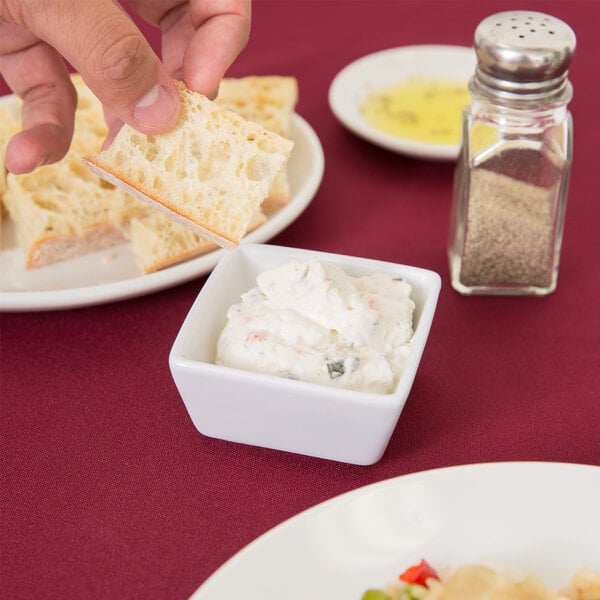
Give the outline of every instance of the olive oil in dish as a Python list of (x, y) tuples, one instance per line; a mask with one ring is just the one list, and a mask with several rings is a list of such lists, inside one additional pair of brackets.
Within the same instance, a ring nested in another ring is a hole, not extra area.
[(366, 121), (375, 128), (385, 133), (418, 142), (453, 145), (459, 144), (461, 135), (461, 115), (463, 110), (469, 103), (470, 99), (467, 82), (453, 79), (413, 77), (404, 81), (391, 84), (375, 90), (366, 97), (361, 107), (361, 112)]

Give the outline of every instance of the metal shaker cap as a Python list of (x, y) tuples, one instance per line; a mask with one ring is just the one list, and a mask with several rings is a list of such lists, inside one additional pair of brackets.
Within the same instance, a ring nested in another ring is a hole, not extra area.
[(547, 93), (565, 86), (568, 68), (574, 54), (576, 43), (576, 36), (571, 27), (559, 19), (546, 14), (532, 11), (506, 11), (489, 16), (480, 23), (476, 29), (474, 37), (474, 46), (478, 61), (476, 76), (486, 87), (517, 94), (532, 94)]

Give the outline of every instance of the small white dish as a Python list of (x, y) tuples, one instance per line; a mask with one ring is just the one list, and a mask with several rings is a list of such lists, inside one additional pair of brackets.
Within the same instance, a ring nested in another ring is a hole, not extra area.
[[(367, 465), (377, 462), (384, 452), (410, 391), (430, 329), (441, 285), (440, 275), (431, 271), (403, 265), (315, 251), (256, 244), (244, 244), (221, 260), (209, 277), (190, 310), (171, 349), (169, 362), (173, 378), (192, 421), (200, 433), (211, 437), (350, 463)], [(336, 264), (350, 275), (355, 276), (378, 272), (395, 273), (413, 286), (411, 297), (416, 305), (413, 318), (414, 333), (409, 357), (396, 389), (390, 394), (357, 392), (216, 365), (214, 361), (218, 337), (226, 323), (227, 309), (240, 300), (241, 294), (255, 286), (257, 274), (293, 259), (303, 261), (310, 258)]]
[(437, 569), (454, 568), (467, 564), (490, 563), (532, 572), (546, 585), (555, 589), (565, 587), (574, 573), (584, 567), (600, 570), (598, 500), (600, 493), (600, 467), (574, 464), (533, 462), (508, 462), (457, 466), (415, 473), (378, 482), (346, 493), (315, 506), (278, 525), (248, 545), (211, 575), (192, 596), (192, 600), (214, 600), (242, 598), (267, 600), (321, 598), (332, 600), (358, 600), (367, 589), (381, 587), (393, 581), (401, 571), (424, 558)]
[(331, 110), (341, 123), (355, 134), (373, 143), (395, 152), (425, 159), (456, 161), (460, 148), (459, 144), (437, 144), (414, 141), (389, 134), (375, 128), (366, 121), (361, 112), (361, 107), (366, 97), (382, 87), (415, 77), (452, 79), (468, 81), (475, 71), (476, 59), (473, 49), (468, 47), (448, 45), (417, 45), (388, 49), (365, 56), (353, 62), (340, 71), (332, 81), (329, 91), (329, 102)]
[[(32, 311), (64, 309), (101, 304), (141, 296), (184, 283), (208, 273), (228, 251), (220, 249), (162, 270), (144, 276), (137, 267), (127, 244), (57, 263), (39, 269), (25, 270), (24, 255), (17, 242), (14, 224), (6, 216), (2, 221), (2, 247), (0, 253), (0, 311)], [(324, 155), (320, 140), (308, 122), (295, 113), (292, 117), (292, 138), (295, 144), (288, 165), (292, 197), (289, 203), (280, 209), (263, 225), (247, 235), (242, 243), (250, 242), (259, 243), (268, 241), (297, 219), (310, 203), (319, 188), (324, 170)], [(0, 102), (9, 102), (13, 97), (0, 98)]]

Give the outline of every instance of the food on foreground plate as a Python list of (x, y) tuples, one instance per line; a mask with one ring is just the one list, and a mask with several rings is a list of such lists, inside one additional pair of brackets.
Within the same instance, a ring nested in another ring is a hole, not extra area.
[(292, 260), (274, 269), (264, 271), (258, 275), (255, 287), (242, 295), (241, 302), (230, 307), (227, 314), (228, 321), (219, 338), (215, 363), (230, 367), (259, 372), (325, 385), (384, 394), (393, 392), (406, 362), (413, 333), (412, 321), (415, 304), (410, 297), (412, 286), (395, 274), (379, 273), (357, 277), (348, 276), (339, 266), (315, 260), (303, 262)]
[[(27, 175), (8, 175), (6, 182), (8, 189), (4, 195), (2, 187), (4, 179), (0, 176), (0, 200), (9, 208), (9, 216), (14, 223), (19, 243), (25, 253), (25, 267), (30, 269), (102, 249), (127, 240), (141, 272), (149, 273), (217, 249), (213, 242), (120, 189), (102, 180), (81, 163), (83, 155), (99, 153), (107, 131), (100, 103), (78, 75), (72, 75), (78, 95), (75, 130), (72, 146), (67, 156), (56, 164), (43, 167)], [(295, 78), (265, 76), (232, 80), (236, 92), (243, 96), (243, 88), (248, 87), (244, 111), (264, 120), (265, 125), (279, 123), (288, 133), (297, 95)], [(274, 211), (266, 209), (266, 205), (280, 207), (290, 199), (278, 191), (277, 182), (282, 176), (287, 185), (287, 165), (282, 165), (262, 206), (251, 215), (248, 231), (261, 225)], [(19, 127), (19, 113), (16, 101), (0, 105), (3, 128), (0, 132), (0, 155), (4, 155), (3, 146)], [(286, 94), (292, 100), (282, 103), (280, 98)], [(257, 95), (254, 88), (261, 88), (261, 93)], [(1, 176), (5, 172), (0, 164)]]
[(238, 114), (224, 110), (204, 96), (187, 89), (183, 83), (175, 81), (181, 98), (181, 115), (179, 121), (171, 131), (160, 135), (143, 135), (125, 123), (109, 148), (95, 155), (86, 154), (83, 161), (96, 173), (111, 183), (123, 187), (140, 199), (149, 201), (220, 246), (234, 248), (246, 233), (252, 217), (268, 195), (272, 182), (288, 160), (294, 142), (269, 131), (258, 124), (244, 119)]
[(600, 573), (587, 568), (582, 568), (573, 575), (568, 586), (559, 590), (548, 589), (538, 577), (533, 574), (506, 568), (501, 569), (484, 565), (465, 565), (449, 571), (437, 571), (424, 560), (411, 567), (399, 575), (397, 581), (388, 585), (385, 589), (369, 589), (363, 595), (361, 600), (600, 600)]

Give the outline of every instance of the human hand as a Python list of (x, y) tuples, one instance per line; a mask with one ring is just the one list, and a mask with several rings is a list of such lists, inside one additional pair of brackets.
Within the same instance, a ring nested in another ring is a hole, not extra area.
[(179, 98), (172, 79), (183, 79), (190, 89), (212, 96), (216, 94), (221, 78), (247, 42), (250, 30), (251, 0), (129, 0), (128, 5), (144, 19), (162, 30), (162, 63), (134, 23), (113, 0), (58, 0), (0, 0), (0, 72), (13, 92), (22, 98), (22, 130), (11, 139), (6, 150), (5, 165), (12, 173), (27, 173), (39, 166), (60, 160), (67, 152), (72, 138), (76, 95), (63, 59), (71, 63), (103, 104), (109, 129), (108, 144), (124, 122), (144, 133), (166, 132), (176, 124), (179, 112)]

